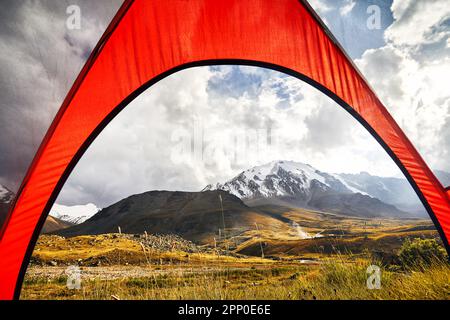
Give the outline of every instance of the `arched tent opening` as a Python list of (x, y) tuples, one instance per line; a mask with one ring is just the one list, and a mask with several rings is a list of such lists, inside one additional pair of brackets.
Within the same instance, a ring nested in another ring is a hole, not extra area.
[(437, 227), (448, 250), (448, 236), (450, 232), (449, 202), (448, 193), (439, 182), (327, 29), (305, 1), (286, 0), (277, 2), (255, 1), (252, 6), (240, 1), (219, 2), (215, 1), (202, 1), (194, 4), (181, 1), (158, 3), (126, 0), (94, 51), (66, 99), (43, 142), (24, 181), (0, 235), (0, 284), (0, 298), (8, 299), (18, 297), (26, 266), (43, 222), (66, 179), (81, 156), (93, 140), (114, 116), (146, 88), (170, 74), (188, 67), (216, 64), (238, 64), (260, 66), (280, 71), (301, 79), (325, 93), (354, 116), (378, 141), (398, 165), (413, 186)]
[[(129, 298), (126, 281), (119, 282), (112, 269), (124, 276), (134, 271), (144, 289), (138, 293), (141, 297), (165, 299), (175, 295), (187, 299), (189, 290), (197, 290), (199, 299), (214, 284), (229, 280), (234, 286), (251, 276), (245, 272), (252, 266), (260, 272), (269, 272), (264, 281), (272, 280), (271, 270), (282, 270), (288, 262), (292, 267), (307, 268), (305, 278), (327, 258), (345, 269), (351, 258), (370, 259), (370, 254), (386, 258), (397, 252), (404, 241), (410, 238), (439, 239), (438, 235), (419, 200), (406, 180), (397, 178), (401, 173), (383, 149), (355, 119), (326, 96), (300, 80), (271, 70), (254, 67), (228, 66), (190, 68), (176, 73), (156, 83), (133, 101), (105, 127), (77, 164), (60, 193), (45, 223), (29, 264), (20, 299), (50, 299), (57, 296), (80, 297), (80, 290), (67, 291), (64, 282), (53, 276), (68, 265), (78, 265), (82, 273), (83, 300), (93, 298), (95, 287), (109, 285), (96, 299), (107, 299), (116, 292), (122, 299)], [(254, 183), (261, 183), (261, 192), (298, 190), (295, 194), (298, 204), (291, 198), (272, 196), (262, 197), (242, 196), (238, 190), (245, 191)], [(151, 281), (162, 271), (169, 282), (188, 273), (195, 282), (184, 285), (182, 280), (175, 290), (161, 290)], [(59, 217), (67, 221), (72, 209), (89, 218), (90, 207), (103, 208), (89, 220), (67, 227), (51, 223)], [(361, 183), (363, 196), (341, 190), (340, 179), (354, 188), (353, 180)], [(382, 182), (398, 198), (392, 199), (385, 193), (376, 196), (368, 190)], [(418, 215), (393, 201), (402, 197), (414, 200), (414, 209), (422, 209)], [(235, 178), (242, 187), (225, 192), (218, 191), (216, 183), (226, 184), (222, 188), (234, 186)], [(167, 243), (171, 238), (181, 252), (167, 250)], [(244, 273), (241, 279), (234, 279), (230, 274), (237, 269)], [(335, 193), (328, 195), (318, 186), (330, 186)], [(218, 280), (207, 270), (217, 270), (224, 274)], [(310, 195), (309, 208), (300, 202), (304, 195)], [(138, 244), (137, 250), (125, 245), (126, 241)], [(210, 284), (205, 288), (199, 280), (205, 277)], [(262, 282), (253, 287), (262, 295)], [(138, 243), (143, 242), (146, 251), (145, 258)], [(378, 204), (364, 193), (369, 194), (383, 202)], [(193, 246), (183, 253), (185, 241)], [(272, 142), (266, 145), (260, 143), (269, 136)], [(302, 183), (295, 178), (304, 175), (308, 178)], [(242, 150), (237, 142), (249, 142)], [(218, 289), (213, 297), (218, 297), (225, 292)], [(395, 204), (399, 211), (389, 208), (387, 204)], [(309, 184), (309, 178), (321, 183)], [(219, 194), (222, 198), (223, 218), (221, 210)], [(329, 205), (334, 196), (341, 197)], [(360, 236), (360, 232), (367, 232), (366, 238)], [(248, 179), (240, 179), (242, 171)], [(169, 271), (173, 268), (177, 271), (178, 276)], [(237, 262), (231, 260), (238, 254)]]

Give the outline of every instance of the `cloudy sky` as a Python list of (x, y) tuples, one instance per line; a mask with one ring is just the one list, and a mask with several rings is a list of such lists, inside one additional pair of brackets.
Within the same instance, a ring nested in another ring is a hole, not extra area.
[[(279, 159), (302, 161), (328, 172), (357, 172), (364, 171), (383, 176), (399, 176), (400, 172), (382, 149), (362, 127), (342, 109), (318, 91), (296, 79), (270, 70), (239, 66), (215, 66), (184, 70), (159, 82), (142, 94), (111, 122), (92, 145), (78, 164), (57, 201), (66, 205), (92, 202), (102, 207), (131, 194), (154, 189), (185, 190), (198, 191), (207, 184), (228, 180), (248, 167)], [(450, 76), (450, 8), (447, 0), (426, 1), (408, 0), (394, 1), (310, 0), (312, 4), (354, 60), (382, 100), (425, 159), (433, 168), (450, 171), (449, 155), (450, 145), (450, 94), (448, 87)], [(48, 126), (88, 55), (122, 1), (20, 1), (6, 0), (0, 6), (0, 128), (0, 183), (13, 189), (17, 188)], [(67, 5), (78, 4), (82, 14), (81, 30), (70, 30), (65, 27)], [(373, 24), (379, 9), (380, 22)]]

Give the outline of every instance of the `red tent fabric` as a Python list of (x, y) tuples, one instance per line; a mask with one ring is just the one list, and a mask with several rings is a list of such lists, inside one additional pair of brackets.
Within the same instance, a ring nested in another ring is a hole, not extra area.
[(306, 2), (297, 0), (222, 0), (166, 0), (162, 1), (126, 0), (92, 54), (67, 97), (43, 141), (20, 189), (18, 195), (0, 235), (0, 299), (18, 298), (24, 274), (37, 237), (53, 202), (76, 163), (92, 141), (113, 117), (143, 90), (160, 79), (174, 72), (191, 66), (227, 63), (263, 66), (285, 72), (306, 81), (328, 95), (348, 111), (369, 130), (396, 162), (410, 181), (433, 219), (446, 245), (450, 232), (450, 203), (448, 194), (352, 63)]

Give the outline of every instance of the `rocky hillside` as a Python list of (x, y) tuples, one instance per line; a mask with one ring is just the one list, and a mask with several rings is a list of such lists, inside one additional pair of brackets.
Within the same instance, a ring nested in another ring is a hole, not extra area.
[(131, 196), (103, 209), (94, 216), (83, 223), (57, 232), (57, 234), (64, 236), (74, 236), (110, 233), (119, 232), (119, 226), (122, 233), (177, 234), (188, 240), (200, 242), (211, 241), (214, 236), (219, 237), (219, 228), (223, 234), (224, 224), (226, 229), (255, 229), (255, 222), (262, 226), (273, 228), (287, 226), (287, 222), (254, 208), (249, 207), (239, 198), (225, 191), (217, 190), (215, 191), (197, 192), (153, 191)]

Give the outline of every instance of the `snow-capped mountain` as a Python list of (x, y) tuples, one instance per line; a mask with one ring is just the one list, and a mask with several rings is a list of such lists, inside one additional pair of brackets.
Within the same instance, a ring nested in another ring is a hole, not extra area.
[(341, 193), (358, 193), (365, 194), (367, 193), (354, 187), (356, 185), (350, 185), (338, 175), (325, 173), (318, 170), (307, 164), (290, 161), (274, 161), (267, 164), (251, 168), (241, 173), (236, 177), (223, 184), (218, 183), (214, 186), (209, 185), (204, 189), (219, 189), (227, 191), (236, 196), (242, 199), (266, 198), (275, 197), (290, 197), (294, 196), (299, 199), (306, 201), (310, 200), (312, 195), (316, 190), (329, 191), (333, 191)]
[[(355, 175), (341, 174), (334, 174), (322, 172), (307, 164), (291, 161), (274, 161), (267, 164), (254, 167), (244, 171), (234, 178), (222, 184), (208, 185), (205, 190), (222, 189), (240, 198), (249, 204), (262, 204), (269, 203), (333, 211), (369, 216), (374, 215), (401, 215), (405, 214), (402, 210), (410, 209), (409, 205), (421, 205), (405, 179), (376, 177), (365, 173)], [(405, 205), (400, 209), (395, 205), (404, 201)], [(417, 215), (416, 211), (407, 210)]]
[(401, 210), (420, 215), (427, 215), (426, 211), (410, 184), (405, 178), (381, 177), (371, 175), (366, 172), (362, 172), (358, 174), (338, 174), (349, 185), (356, 189), (366, 193), (375, 198), (377, 198), (386, 203), (394, 205)]
[(67, 206), (62, 205), (58, 204), (54, 204), (49, 214), (53, 217), (57, 218), (64, 221), (74, 224), (79, 224), (84, 222), (93, 216), (101, 210), (94, 204), (90, 203), (85, 205)]

